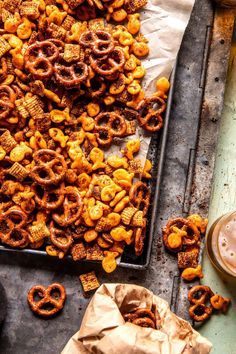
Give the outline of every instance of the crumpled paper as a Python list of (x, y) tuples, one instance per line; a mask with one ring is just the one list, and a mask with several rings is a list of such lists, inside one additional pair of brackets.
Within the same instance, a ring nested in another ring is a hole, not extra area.
[[(210, 352), (212, 346), (210, 342), (191, 327), (188, 322), (178, 317), (173, 313), (170, 310), (167, 302), (143, 287), (129, 284), (103, 284), (96, 292), (86, 310), (80, 329), (68, 342), (61, 354), (125, 354), (206, 354)], [(124, 321), (122, 314), (133, 310), (138, 307), (151, 309), (152, 305), (156, 305), (160, 318), (157, 322), (158, 331), (150, 328), (143, 328)]]

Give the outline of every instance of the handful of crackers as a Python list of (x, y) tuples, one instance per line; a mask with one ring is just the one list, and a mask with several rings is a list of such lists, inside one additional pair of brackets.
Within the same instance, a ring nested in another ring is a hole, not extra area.
[[(126, 245), (134, 245), (135, 256), (140, 256), (143, 252), (148, 209), (150, 201), (150, 191), (147, 185), (152, 165), (148, 159), (144, 165), (134, 156), (141, 149), (141, 142), (134, 135), (138, 126), (149, 132), (158, 132), (163, 124), (162, 114), (165, 110), (169, 81), (161, 77), (156, 84), (157, 91), (150, 97), (146, 97), (141, 85), (145, 72), (140, 60), (148, 55), (149, 50), (146, 38), (140, 32), (140, 15), (137, 11), (146, 5), (146, 0), (36, 0), (29, 1), (14, 0), (0, 0), (0, 7), (0, 215), (0, 239), (2, 244), (15, 248), (45, 249), (49, 255), (61, 258), (70, 253), (74, 260), (101, 260), (106, 273), (116, 269), (116, 258), (122, 254)], [(125, 147), (118, 155), (106, 154), (112, 143), (118, 144), (128, 137)]]

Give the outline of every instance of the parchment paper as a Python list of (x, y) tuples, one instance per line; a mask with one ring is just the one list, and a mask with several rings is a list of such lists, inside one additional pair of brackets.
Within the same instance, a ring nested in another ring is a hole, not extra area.
[[(168, 79), (174, 66), (187, 24), (188, 24), (195, 0), (148, 0), (148, 4), (146, 6), (141, 12), (141, 28), (140, 32), (144, 34), (148, 41), (150, 52), (148, 56), (142, 63), (146, 70), (146, 74), (142, 83), (144, 89), (147, 96), (151, 95), (155, 90), (155, 83), (158, 77), (166, 76)], [(137, 128), (135, 136), (129, 137), (118, 146), (114, 145), (109, 149), (109, 155), (111, 154), (120, 155), (119, 150), (125, 146), (126, 141), (132, 139), (139, 138), (141, 142), (141, 148), (139, 153), (136, 158), (140, 159), (143, 166), (146, 159), (151, 137), (151, 134), (145, 134), (141, 128)]]
[[(210, 352), (212, 346), (210, 342), (191, 327), (189, 323), (173, 314), (170, 310), (167, 302), (156, 296), (150, 291), (145, 288), (139, 286), (127, 284), (103, 284), (97, 291), (88, 306), (83, 319), (80, 330), (70, 339), (61, 354), (79, 354), (83, 353), (104, 354), (206, 354)], [(149, 328), (143, 328), (124, 321), (122, 314), (133, 310), (138, 307), (141, 308), (151, 308), (154, 303), (161, 319), (156, 321), (158, 330)]]

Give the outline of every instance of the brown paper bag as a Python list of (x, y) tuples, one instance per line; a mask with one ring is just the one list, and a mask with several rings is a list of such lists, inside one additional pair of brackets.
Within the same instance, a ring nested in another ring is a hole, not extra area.
[[(178, 317), (170, 311), (168, 303), (145, 288), (139, 286), (126, 284), (103, 284), (96, 292), (86, 310), (80, 329), (68, 342), (61, 354), (89, 354), (87, 353), (122, 354), (206, 354), (210, 352), (212, 346), (210, 342), (191, 327), (188, 322)], [(157, 325), (158, 330), (140, 327), (131, 323), (125, 322), (121, 314), (132, 310), (138, 307), (151, 308), (154, 303), (159, 314), (159, 319)]]

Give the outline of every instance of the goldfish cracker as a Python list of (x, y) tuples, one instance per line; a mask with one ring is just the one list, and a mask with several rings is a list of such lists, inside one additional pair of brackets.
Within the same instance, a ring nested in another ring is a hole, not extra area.
[(10, 50), (10, 54), (12, 55), (12, 63), (16, 68), (20, 69), (20, 70), (24, 68), (24, 56), (22, 54), (21, 48), (17, 47), (17, 48)]
[(143, 90), (139, 90), (141, 91), (136, 95), (134, 95), (132, 100), (127, 102), (126, 105), (131, 108), (136, 109), (139, 103), (145, 98), (145, 94)]
[(151, 174), (149, 173), (152, 168), (152, 164), (150, 160), (146, 159), (145, 162), (142, 174), (142, 177), (145, 178), (149, 179), (151, 178)]
[(70, 146), (69, 147), (68, 153), (70, 158), (74, 161), (79, 158), (81, 159), (83, 155), (83, 154), (82, 150), (78, 141), (73, 141), (75, 142), (70, 142), (66, 144)]
[(91, 181), (91, 177), (86, 173), (81, 173), (78, 177), (77, 182), (78, 188), (81, 190), (87, 190), (87, 188), (88, 188)]
[(113, 185), (114, 183), (114, 181), (107, 175), (96, 175), (98, 176), (93, 176), (93, 177), (95, 181), (96, 185), (103, 187), (110, 185)]
[(115, 179), (119, 181), (121, 180), (125, 180), (131, 183), (132, 183), (133, 177), (134, 177), (134, 173), (130, 173), (124, 169), (117, 169), (117, 170), (113, 172), (113, 175)]
[(134, 40), (133, 36), (128, 32), (126, 31), (122, 31), (120, 34), (119, 39), (119, 43), (124, 46), (131, 46), (133, 44)]
[(93, 118), (88, 116), (86, 112), (82, 113), (78, 120), (78, 122), (82, 123), (82, 127), (84, 131), (91, 131), (93, 130), (95, 125), (94, 120)]
[(141, 26), (140, 21), (140, 14), (138, 13), (133, 13), (135, 14), (128, 15), (128, 19), (127, 28), (129, 32), (133, 35), (137, 34), (139, 31)]
[(110, 202), (110, 206), (113, 207), (119, 202), (123, 199), (124, 196), (125, 198), (126, 192), (127, 191), (123, 190), (121, 191), (120, 192), (116, 194), (115, 198)]
[(107, 163), (112, 167), (116, 169), (121, 167), (125, 168), (129, 168), (128, 167), (127, 159), (123, 157), (123, 158), (120, 157), (116, 155), (112, 155), (107, 158)]
[(129, 72), (130, 73), (125, 74), (127, 75), (121, 74), (121, 78), (123, 79), (125, 84), (128, 85), (132, 83), (134, 79), (133, 77), (133, 73)]
[(121, 22), (125, 20), (127, 16), (127, 12), (123, 9), (119, 9), (115, 11), (114, 11), (111, 16), (113, 20), (117, 22)]
[(87, 242), (91, 242), (95, 240), (96, 240), (97, 236), (98, 238), (98, 233), (93, 229), (91, 230), (89, 230), (84, 233), (84, 240)]
[(101, 200), (104, 202), (109, 202), (113, 199), (114, 199), (116, 193), (121, 191), (122, 189), (122, 188), (114, 183), (108, 186), (103, 187), (102, 191), (101, 192)]
[(44, 88), (43, 93), (47, 98), (56, 103), (59, 104), (61, 101), (58, 95), (52, 91), (47, 89), (45, 89)]
[(145, 68), (141, 66), (137, 66), (133, 72), (132, 73), (134, 79), (141, 79), (145, 76), (146, 72)]
[(23, 160), (27, 154), (32, 154), (32, 149), (23, 142), (19, 142), (21, 143), (16, 146), (12, 151), (11, 149), (10, 156), (10, 160), (14, 162), (19, 162)]
[(119, 227), (113, 228), (110, 232), (110, 234), (114, 241), (124, 241), (128, 244), (130, 244), (132, 239), (133, 232), (132, 230), (126, 231), (124, 227), (122, 226), (117, 226)]
[(15, 12), (14, 15), (14, 17), (9, 17), (4, 23), (4, 30), (9, 33), (14, 33), (18, 30), (17, 29), (21, 22), (21, 18), (18, 12)]
[(202, 268), (201, 265), (199, 265), (195, 268), (190, 267), (185, 269), (184, 270), (181, 275), (181, 276), (184, 280), (191, 281), (197, 278), (203, 278)]
[(195, 224), (202, 234), (204, 234), (206, 232), (206, 228), (208, 223), (208, 219), (204, 218), (203, 219), (200, 215), (196, 214), (193, 214), (187, 217), (187, 219), (193, 223)]
[(115, 98), (113, 96), (109, 95), (110, 96), (106, 96), (104, 99), (105, 106), (106, 104), (107, 106), (113, 104), (115, 102)]
[(8, 41), (9, 45), (13, 48), (22, 48), (23, 44), (22, 40), (20, 39), (16, 36), (12, 34), (4, 34), (2, 37)]
[(87, 30), (87, 22), (77, 22), (73, 24), (71, 28), (71, 35), (68, 36), (68, 40), (71, 42), (76, 41), (74, 42), (79, 42), (81, 34), (85, 31)]
[(110, 209), (109, 205), (106, 204), (98, 200), (97, 199), (96, 204), (101, 206), (104, 212), (105, 210), (106, 212), (110, 210)]
[(125, 196), (124, 198), (119, 201), (116, 205), (114, 209), (114, 212), (119, 213), (124, 209), (129, 202), (130, 198), (129, 200), (129, 196)]
[(116, 9), (117, 9), (123, 6), (124, 2), (124, 0), (115, 0), (115, 2), (114, 0), (110, 6), (109, 5), (107, 9), (109, 13), (113, 13), (115, 8)]
[(95, 225), (94, 221), (90, 218), (88, 211), (89, 210), (85, 210), (82, 214), (82, 218), (83, 218), (85, 224), (90, 227), (94, 227)]
[(17, 28), (17, 34), (18, 38), (22, 39), (23, 40), (27, 39), (31, 36), (32, 32), (32, 28), (36, 26), (25, 17), (22, 19), (23, 21)]
[(133, 54), (131, 54), (128, 60), (125, 62), (124, 69), (130, 71), (134, 71), (136, 68), (138, 64), (137, 59)]
[(123, 51), (125, 58), (125, 60), (128, 60), (130, 56), (130, 47), (128, 46), (124, 46), (120, 47), (117, 48), (119, 48)]
[(102, 266), (106, 273), (111, 273), (116, 270), (117, 264), (116, 259), (117, 255), (118, 254), (114, 252), (104, 251), (104, 254), (105, 256), (102, 261)]
[(44, 12), (46, 8), (46, 4), (45, 4), (44, 0), (32, 0), (32, 2), (37, 3), (39, 7), (38, 6), (39, 11)]
[(117, 82), (113, 82), (115, 83), (112, 83), (109, 89), (109, 93), (113, 95), (116, 95), (122, 93), (125, 88), (125, 84), (117, 84)]
[(133, 80), (133, 81), (129, 86), (128, 84), (127, 90), (131, 95), (135, 95), (139, 93), (141, 91), (141, 87), (138, 81), (137, 80)]
[(181, 246), (182, 244), (182, 238), (186, 236), (187, 236), (187, 232), (178, 228), (179, 227), (174, 226), (173, 228), (172, 226), (172, 232), (169, 234), (168, 239), (168, 243), (170, 248), (175, 249)]
[(111, 225), (113, 226), (111, 227), (114, 227), (118, 225), (119, 225), (121, 218), (121, 217), (118, 213), (114, 212), (110, 213), (107, 216), (108, 220), (109, 220)]
[(89, 208), (89, 215), (92, 220), (96, 220), (100, 219), (103, 215), (103, 209), (102, 205), (96, 204), (98, 205), (92, 206), (94, 207)]
[(34, 135), (34, 136), (31, 137), (30, 140), (29, 144), (32, 149), (37, 150), (38, 148), (42, 149), (46, 149), (47, 148), (47, 144), (41, 133), (38, 131), (36, 131)]
[(60, 124), (62, 122), (66, 120), (67, 121), (71, 120), (70, 119), (69, 113), (69, 109), (67, 108), (63, 111), (62, 111), (55, 109), (50, 112), (50, 118), (52, 121), (52, 122)]
[(91, 151), (89, 155), (90, 160), (93, 162), (93, 166), (92, 169), (95, 170), (99, 169), (100, 168), (105, 168), (106, 166), (107, 165), (103, 162), (104, 158), (104, 154), (102, 150), (96, 147), (94, 147)]
[(64, 254), (65, 256), (64, 252), (60, 251), (61, 250), (54, 248), (56, 247), (52, 245), (48, 245), (47, 247), (46, 245), (46, 253), (51, 256), (58, 257), (60, 259), (64, 258)]
[(95, 147), (98, 147), (97, 138), (96, 140), (96, 135), (94, 133), (86, 132), (85, 135), (86, 138), (88, 139), (89, 143)]
[(133, 155), (138, 152), (139, 152), (140, 148), (140, 140), (138, 139), (132, 139), (134, 140), (129, 140), (126, 144), (126, 146), (124, 150), (124, 154), (129, 160), (133, 160), (134, 158), (134, 156)]
[(88, 104), (87, 107), (87, 112), (90, 117), (95, 117), (100, 111), (100, 106), (96, 103), (92, 103), (92, 102)]
[(167, 98), (166, 94), (169, 90), (170, 86), (170, 84), (169, 80), (165, 77), (162, 77), (158, 79), (156, 83), (156, 92), (155, 94), (160, 97)]
[(67, 12), (65, 11), (63, 12), (58, 10), (60, 9), (57, 8), (53, 10), (48, 17), (48, 20), (49, 24), (53, 23), (59, 26), (61, 26), (61, 25), (63, 21), (67, 15)]
[(49, 134), (52, 139), (57, 142), (59, 142), (59, 143), (62, 148), (66, 147), (68, 139), (69, 139), (69, 137), (64, 135), (62, 131), (63, 130), (61, 130), (57, 128), (52, 128), (50, 129), (49, 130)]
[(147, 44), (148, 43), (142, 42), (134, 42), (132, 46), (132, 50), (135, 55), (136, 56), (141, 58), (147, 56), (149, 53), (149, 48)]
[(3, 160), (6, 155), (6, 151), (0, 146), (0, 161)]
[(16, 68), (15, 70), (14, 68), (14, 71), (16, 75), (20, 80), (25, 81), (28, 79), (27, 75), (20, 70)]

